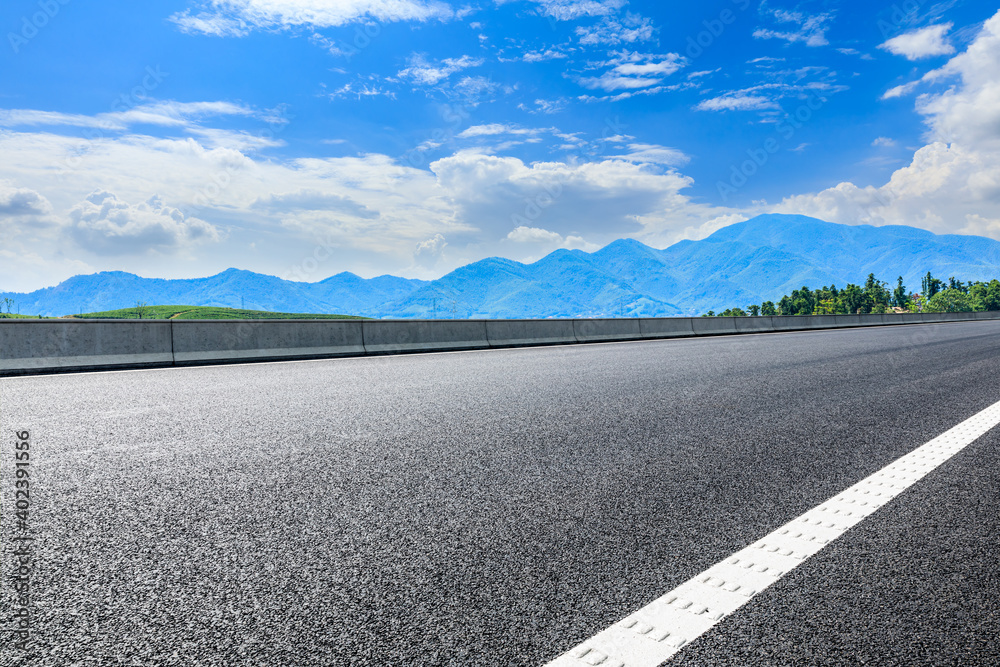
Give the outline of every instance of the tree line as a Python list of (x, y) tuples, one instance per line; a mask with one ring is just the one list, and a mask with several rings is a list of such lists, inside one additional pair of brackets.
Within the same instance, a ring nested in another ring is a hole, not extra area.
[(812, 290), (804, 286), (781, 298), (778, 302), (766, 301), (760, 304), (751, 304), (745, 308), (729, 308), (719, 313), (710, 310), (702, 317), (850, 314), (863, 314), (897, 312), (955, 312), (1000, 311), (1000, 280), (963, 282), (952, 277), (946, 281), (933, 277), (930, 271), (921, 279), (921, 292), (909, 293), (900, 275), (894, 288), (870, 274), (863, 286), (852, 284), (840, 289), (833, 285)]

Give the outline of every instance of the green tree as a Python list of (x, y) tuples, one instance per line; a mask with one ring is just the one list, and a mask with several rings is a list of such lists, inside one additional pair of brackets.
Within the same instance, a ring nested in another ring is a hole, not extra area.
[(844, 312), (848, 314), (867, 313), (871, 313), (872, 302), (871, 298), (858, 286), (853, 284), (849, 284), (841, 291), (839, 300), (842, 305)]
[(930, 299), (942, 289), (943, 285), (942, 281), (933, 277), (930, 271), (922, 280), (922, 293), (925, 298)]
[(973, 308), (968, 295), (959, 289), (947, 288), (936, 293), (933, 297), (928, 300), (927, 308), (927, 312), (971, 312)]
[(962, 280), (957, 280), (953, 276), (948, 279), (948, 289), (955, 289), (962, 292), (967, 293), (971, 283), (969, 285), (963, 284)]
[(770, 301), (766, 301), (761, 304), (761, 314), (765, 316), (775, 316), (778, 314), (774, 303)]
[(898, 276), (897, 285), (893, 294), (893, 305), (900, 308), (906, 308), (909, 302), (909, 298), (906, 289), (904, 285), (902, 276)]
[(1000, 281), (994, 279), (988, 283), (977, 282), (969, 286), (968, 293), (971, 305), (975, 311), (1000, 311)]

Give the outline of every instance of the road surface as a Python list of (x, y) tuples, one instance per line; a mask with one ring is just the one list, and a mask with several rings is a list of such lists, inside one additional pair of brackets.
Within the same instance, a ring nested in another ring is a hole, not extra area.
[[(11, 628), (14, 515), (14, 432), (30, 430), (32, 573), (30, 579), (32, 636), (27, 651), (0, 637), (0, 665), (543, 665), (692, 577), (1000, 400), (1000, 321), (300, 362), (0, 379), (3, 570), (0, 622)], [(668, 665), (993, 664), (1000, 652), (1000, 428), (986, 434), (678, 652)]]

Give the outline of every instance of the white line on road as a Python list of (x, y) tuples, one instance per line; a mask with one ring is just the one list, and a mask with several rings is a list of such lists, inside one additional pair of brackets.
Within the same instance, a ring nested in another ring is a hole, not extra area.
[(745, 604), (756, 594), (782, 577), (1000, 423), (1000, 406), (998, 402), (788, 523), (751, 545), (708, 569), (549, 663), (544, 667), (656, 667), (676, 654), (679, 650)]

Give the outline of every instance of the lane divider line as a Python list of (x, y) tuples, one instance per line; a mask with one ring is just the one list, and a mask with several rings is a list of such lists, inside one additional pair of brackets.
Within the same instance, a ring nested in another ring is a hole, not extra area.
[(701, 573), (550, 662), (544, 667), (658, 667), (695, 639), (748, 602), (759, 593), (896, 497), (1000, 423), (1000, 406), (998, 402), (777, 529), (773, 532)]

